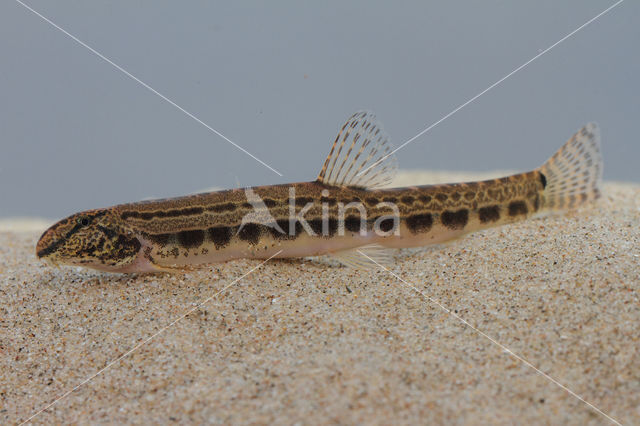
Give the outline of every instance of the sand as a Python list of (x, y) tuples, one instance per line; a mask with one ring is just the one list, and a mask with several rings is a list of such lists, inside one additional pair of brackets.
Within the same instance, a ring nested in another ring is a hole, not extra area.
[[(421, 295), (385, 271), (356, 271), (315, 261), (270, 261), (170, 327), (164, 328), (260, 263), (241, 260), (180, 275), (111, 275), (73, 268), (54, 269), (38, 262), (33, 251), (43, 223), (2, 221), (0, 243), (0, 423), (22, 422), (108, 365), (107, 369), (33, 419), (34, 423), (350, 423), (607, 424), (610, 420), (470, 327), (475, 327), (622, 424), (640, 423), (640, 185), (605, 184), (605, 195), (595, 206), (570, 213), (476, 233), (446, 246), (397, 252), (393, 272), (425, 295)], [(397, 184), (474, 178), (423, 172), (402, 175)], [(163, 331), (122, 359), (109, 364), (159, 331)]]

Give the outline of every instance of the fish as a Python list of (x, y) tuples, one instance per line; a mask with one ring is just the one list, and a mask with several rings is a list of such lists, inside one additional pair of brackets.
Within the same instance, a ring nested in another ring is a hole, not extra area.
[(180, 272), (201, 266), (238, 259), (294, 258), (326, 255), (349, 267), (365, 269), (394, 262), (393, 249), (426, 246), (455, 240), (469, 233), (573, 209), (600, 197), (603, 167), (598, 125), (587, 123), (541, 166), (528, 172), (485, 181), (389, 188), (398, 168), (394, 149), (381, 124), (372, 112), (358, 111), (349, 118), (340, 129), (315, 181), (231, 189), (172, 198), (136, 202), (79, 212), (59, 221), (44, 232), (36, 246), (36, 257), (53, 265), (71, 265), (118, 273)]

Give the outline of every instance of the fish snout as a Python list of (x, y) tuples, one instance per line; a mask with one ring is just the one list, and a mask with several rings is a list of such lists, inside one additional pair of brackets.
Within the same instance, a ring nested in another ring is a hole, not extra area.
[(41, 236), (36, 245), (36, 254), (39, 259), (43, 259), (46, 258), (55, 251), (58, 246), (61, 242), (62, 238), (59, 231), (59, 227), (60, 223), (57, 223), (47, 229)]
[(36, 253), (37, 257), (41, 259), (46, 256), (50, 253), (49, 247), (56, 242), (53, 230), (49, 228), (42, 234), (36, 245)]

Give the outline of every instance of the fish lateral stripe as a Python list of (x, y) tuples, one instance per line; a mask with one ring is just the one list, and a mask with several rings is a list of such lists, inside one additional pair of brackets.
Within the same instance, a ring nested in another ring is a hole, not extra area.
[(121, 214), (122, 219), (125, 220), (131, 218), (139, 219), (144, 220), (151, 220), (155, 218), (166, 218), (187, 216), (198, 215), (203, 213), (204, 209), (201, 207), (191, 207), (184, 209), (171, 209), (165, 211), (161, 210), (145, 212), (133, 211), (126, 211)]
[(215, 204), (207, 208), (208, 211), (219, 213), (224, 212), (230, 212), (235, 211), (237, 207), (236, 204), (230, 202), (226, 202), (228, 203)]

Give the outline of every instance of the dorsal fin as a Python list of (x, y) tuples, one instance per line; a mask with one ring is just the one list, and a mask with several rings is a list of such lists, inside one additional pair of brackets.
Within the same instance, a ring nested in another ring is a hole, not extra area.
[(317, 181), (330, 185), (343, 186), (352, 186), (370, 189), (379, 188), (391, 183), (397, 171), (397, 161), (393, 152), (393, 148), (387, 135), (373, 113), (366, 111), (359, 111), (352, 115), (342, 127), (338, 134), (318, 176)]

